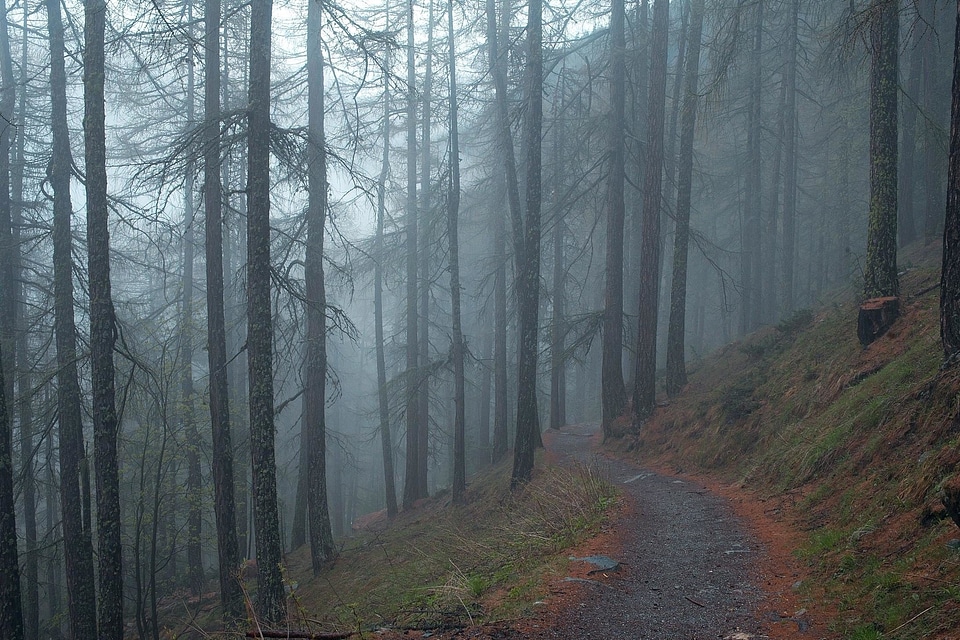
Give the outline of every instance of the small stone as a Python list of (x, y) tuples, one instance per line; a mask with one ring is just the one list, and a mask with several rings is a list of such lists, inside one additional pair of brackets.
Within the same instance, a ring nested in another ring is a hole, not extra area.
[(799, 591), (802, 585), (802, 580), (798, 580), (792, 585), (792, 589), (794, 592)]
[(946, 546), (951, 549), (954, 550), (960, 550), (960, 539), (951, 539), (951, 540), (947, 542)]
[(797, 611), (794, 613), (794, 617), (800, 617), (806, 614), (807, 612), (806, 608), (801, 608), (801, 609)]

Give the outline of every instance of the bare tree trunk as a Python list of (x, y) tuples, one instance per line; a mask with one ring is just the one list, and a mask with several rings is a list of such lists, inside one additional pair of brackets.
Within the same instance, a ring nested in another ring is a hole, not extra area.
[(450, 188), (447, 225), (449, 248), (451, 299), (452, 315), (452, 356), (454, 372), (454, 402), (455, 406), (454, 425), (454, 466), (452, 496), (455, 503), (463, 502), (466, 483), (465, 420), (465, 393), (464, 350), (461, 320), (461, 305), (458, 224), (460, 197), (460, 176), (457, 79), (456, 74), (456, 52), (453, 14), (454, 6), (453, 0), (447, 0), (450, 89), (449, 125), (450, 129)]
[(204, 105), (204, 196), (208, 365), (210, 371), (209, 400), (212, 435), (212, 465), (218, 548), (218, 568), (222, 614), (226, 621), (239, 619), (242, 614), (242, 595), (237, 577), (240, 555), (236, 516), (233, 450), (230, 419), (224, 298), (222, 179), (220, 167), (220, 139), (219, 134), (221, 77), (220, 34), (221, 0), (206, 0), (204, 6), (205, 86)]
[(898, 48), (898, 2), (889, 0), (874, 0), (874, 15), (870, 29), (871, 57), (870, 124), (870, 201), (866, 266), (864, 274), (864, 293), (867, 298), (900, 295), (897, 271), (897, 154)]
[(326, 295), (323, 264), (324, 232), (327, 204), (327, 170), (325, 150), (322, 37), (322, 6), (318, 0), (310, 0), (308, 11), (307, 67), (308, 77), (308, 188), (307, 241), (305, 261), (305, 280), (307, 331), (303, 424), (309, 453), (307, 501), (308, 505), (312, 569), (315, 576), (332, 562), (336, 554), (331, 530), (327, 499), (326, 466), (326, 418), (325, 414), (327, 359), (326, 340)]
[(952, 101), (949, 152), (947, 202), (944, 227), (940, 309), (941, 313), (941, 338), (946, 362), (954, 364), (960, 351), (960, 1), (958, 1), (954, 49), (954, 63), (952, 87)]
[[(202, 507), (200, 452), (200, 440), (195, 417), (195, 391), (193, 377), (193, 322), (195, 231), (195, 220), (194, 183), (196, 170), (195, 161), (190, 157), (186, 165), (184, 195), (184, 219), (181, 324), (181, 407), (184, 430), (187, 442), (187, 560), (189, 588), (194, 595), (202, 594), (204, 581), (201, 542), (203, 514)], [(186, 119), (188, 128), (195, 126), (195, 73), (192, 55), (187, 55)], [(192, 32), (193, 14), (193, 1), (187, 3), (188, 32)]]
[(269, 166), (271, 25), (272, 0), (254, 0), (251, 4), (249, 56), (248, 115), (248, 208), (247, 225), (248, 335), (247, 339), (251, 458), (253, 482), (252, 487), (258, 573), (258, 614), (266, 624), (281, 623), (287, 613), (281, 571), (282, 553), (276, 480), (272, 342), (273, 338), (270, 287), (270, 182)]
[[(11, 213), (13, 246), (17, 249), (12, 255), (16, 262), (17, 282), (15, 293), (16, 315), (16, 350), (19, 427), (20, 431), (21, 485), (24, 514), (24, 541), (23, 598), (25, 633), (26, 640), (33, 640), (39, 637), (40, 627), (39, 584), (39, 553), (37, 547), (37, 507), (33, 427), (33, 377), (31, 373), (29, 335), (26, 319), (26, 286), (29, 276), (22, 253), (23, 204), (24, 200), (23, 188), (25, 165), (25, 129), (21, 125), (17, 130), (13, 162), (11, 166)], [(29, 4), (24, 1), (22, 17), (20, 84), (17, 112), (21, 121), (25, 118), (28, 69), (29, 32), (28, 28)]]
[(422, 132), (421, 149), (421, 194), (418, 214), (420, 237), (419, 254), (419, 297), (418, 326), (419, 368), (417, 398), (419, 404), (418, 457), (418, 497), (423, 498), (429, 496), (428, 477), (430, 415), (430, 381), (427, 373), (430, 361), (430, 324), (431, 248), (433, 224), (431, 172), (432, 174), (432, 143), (431, 139), (432, 111), (434, 27), (434, 1), (429, 0), (426, 56), (421, 121)]
[(416, 136), (416, 81), (413, 0), (407, 0), (406, 10), (407, 14), (407, 157), (406, 244), (406, 372), (406, 461), (402, 507), (409, 510), (420, 497), (419, 476), (420, 465), (419, 448), (421, 420), (418, 396), (419, 380), (418, 307), (418, 267), (417, 256), (418, 234), (418, 218), (416, 158), (417, 143)]
[[(507, 242), (504, 215), (498, 204), (503, 205), (503, 193), (501, 189), (491, 212), (494, 218), (494, 240), (496, 260), (496, 266), (494, 286), (494, 304), (495, 308), (493, 365), (494, 371), (494, 424), (491, 448), (491, 462), (495, 464), (505, 457), (508, 447), (508, 424), (509, 416), (508, 399), (507, 346)], [(503, 186), (503, 179), (499, 184)]]
[(57, 411), (59, 435), (60, 498), (70, 634), (78, 640), (95, 638), (97, 633), (92, 541), (90, 527), (85, 527), (83, 509), (85, 492), (81, 493), (81, 469), (87, 467), (83, 435), (80, 388), (78, 377), (74, 307), (71, 218), (72, 212), (70, 185), (72, 161), (67, 117), (66, 78), (64, 60), (64, 34), (59, 0), (46, 0), (50, 49), (51, 116), (53, 151), (49, 170), (53, 199), (54, 326), (57, 357)]
[(799, 17), (799, 0), (791, 0), (787, 39), (787, 61), (785, 77), (784, 144), (785, 163), (784, 168), (783, 237), (782, 258), (783, 262), (782, 313), (786, 316), (792, 312), (795, 304), (796, 210), (797, 201), (798, 143), (796, 95), (797, 83), (797, 28)]
[(540, 261), (541, 227), (541, 149), (543, 52), (542, 47), (542, 0), (529, 0), (528, 7), (527, 38), (526, 91), (527, 109), (524, 127), (524, 144), (527, 153), (526, 170), (526, 214), (523, 223), (522, 243), (515, 246), (520, 266), (517, 272), (519, 330), (517, 428), (511, 486), (516, 487), (530, 480), (534, 463), (534, 451), (541, 443), (536, 391), (537, 375)]
[(698, 100), (699, 65), (703, 22), (704, 0), (692, 0), (687, 63), (685, 71), (685, 84), (681, 131), (678, 185), (678, 199), (676, 213), (676, 227), (667, 352), (666, 388), (669, 395), (674, 396), (686, 385), (685, 352), (687, 265), (692, 184), (693, 148)]
[(745, 221), (741, 247), (742, 277), (741, 327), (740, 332), (743, 336), (759, 326), (758, 310), (762, 307), (760, 266), (762, 258), (761, 212), (761, 187), (762, 89), (762, 51), (764, 16), (764, 2), (760, 0), (756, 5), (756, 17), (750, 74), (750, 91), (747, 118), (747, 158), (745, 188)]
[[(564, 333), (565, 329), (565, 309), (566, 303), (565, 286), (566, 274), (564, 245), (565, 239), (565, 225), (562, 218), (558, 218), (555, 224), (553, 241), (554, 249), (553, 294), (553, 312), (550, 341), (551, 347), (551, 387), (550, 428), (559, 429), (566, 424), (566, 380), (565, 371), (566, 367), (564, 355), (565, 345)], [(560, 143), (558, 134), (556, 143)]]
[[(940, 55), (937, 49), (934, 34), (928, 33), (924, 39), (923, 56), (923, 98), (922, 107), (926, 116), (924, 131), (924, 163), (925, 215), (924, 228), (925, 244), (929, 244), (937, 237), (941, 220), (940, 212), (944, 210), (942, 197), (943, 189), (938, 172), (941, 160), (938, 128), (939, 115), (937, 86), (939, 77), (943, 72), (940, 68)], [(935, 21), (936, 9), (936, 0), (921, 0), (920, 5), (922, 17), (928, 25)]]
[(650, 66), (650, 86), (648, 94), (647, 160), (644, 183), (644, 195), (637, 342), (637, 360), (633, 403), (636, 420), (641, 421), (652, 415), (656, 402), (656, 349), (660, 240), (660, 210), (662, 202), (662, 181), (667, 53), (669, 13), (669, 0), (654, 0)]
[(611, 72), (610, 84), (611, 98), (611, 111), (609, 123), (609, 166), (607, 200), (605, 291), (603, 323), (602, 382), (601, 394), (602, 406), (602, 427), (605, 438), (609, 436), (611, 423), (621, 414), (626, 404), (626, 391), (624, 386), (622, 369), (623, 347), (623, 237), (625, 211), (624, 194), (625, 170), (624, 152), (625, 124), (625, 65), (624, 0), (611, 0), (610, 42)]
[(24, 632), (21, 602), (20, 578), (17, 545), (17, 531), (15, 517), (16, 508), (13, 485), (13, 475), (11, 425), (8, 415), (6, 401), (6, 388), (3, 370), (0, 367), (0, 579), (0, 635), (11, 640), (21, 640), (24, 636)]
[(62, 573), (62, 569), (59, 559), (59, 553), (62, 546), (62, 538), (55, 512), (59, 509), (56, 499), (56, 479), (53, 448), (53, 434), (47, 434), (45, 450), (45, 462), (47, 469), (45, 503), (46, 537), (52, 541), (48, 546), (45, 565), (46, 605), (46, 627), (53, 636), (58, 636), (62, 628), (61, 617), (61, 592), (60, 577)]
[(899, 178), (899, 203), (898, 207), (899, 237), (899, 246), (902, 247), (914, 241), (917, 237), (914, 207), (914, 184), (916, 172), (917, 123), (918, 107), (920, 103), (921, 81), (923, 77), (923, 54), (925, 25), (919, 24), (913, 29), (912, 48), (910, 54), (909, 76), (906, 89), (907, 98), (902, 104), (902, 144)]
[(84, 101), (84, 121), (89, 295), (90, 299), (90, 339), (97, 508), (99, 594), (98, 637), (110, 640), (121, 640), (123, 636), (123, 584), (118, 457), (117, 447), (118, 419), (115, 406), (115, 374), (113, 356), (117, 328), (111, 291), (106, 162), (104, 89), (104, 39), (106, 6), (104, 0), (85, 0), (84, 47), (83, 51)]
[[(380, 173), (377, 185), (377, 223), (375, 241), (374, 309), (375, 313), (376, 350), (380, 431), (384, 474), (385, 496), (388, 518), (394, 518), (398, 511), (396, 493), (393, 448), (391, 433), (384, 347), (384, 327), (382, 294), (383, 282), (383, 239), (386, 204), (385, 195), (390, 166), (390, 141), (391, 133), (390, 110), (391, 106), (390, 77), (384, 76), (383, 112), (383, 152)], [(386, 29), (388, 32), (391, 26), (389, 11), (390, 2), (385, 3), (386, 19)], [(385, 68), (389, 74), (392, 59), (388, 48), (384, 64)]]

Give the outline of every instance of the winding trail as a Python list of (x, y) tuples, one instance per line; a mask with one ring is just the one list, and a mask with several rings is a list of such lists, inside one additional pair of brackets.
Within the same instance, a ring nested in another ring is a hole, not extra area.
[(595, 572), (585, 579), (574, 579), (579, 592), (572, 597), (559, 598), (568, 605), (551, 608), (547, 618), (523, 631), (522, 636), (563, 639), (678, 639), (761, 638), (756, 612), (763, 593), (751, 581), (751, 565), (763, 547), (747, 533), (725, 500), (688, 480), (664, 476), (617, 459), (595, 454), (596, 424), (569, 426), (548, 436), (548, 450), (559, 458), (561, 464), (577, 462), (596, 466), (623, 491), (625, 503), (611, 527), (620, 548), (611, 551), (622, 566), (616, 571)]

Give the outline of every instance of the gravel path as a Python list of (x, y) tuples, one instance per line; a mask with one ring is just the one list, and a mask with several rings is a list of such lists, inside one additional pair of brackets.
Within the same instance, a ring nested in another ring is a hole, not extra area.
[(559, 618), (524, 636), (563, 639), (699, 640), (759, 638), (759, 625), (754, 615), (761, 593), (750, 581), (750, 564), (762, 549), (745, 531), (725, 502), (690, 481), (662, 476), (623, 461), (601, 457), (592, 451), (591, 437), (598, 430), (596, 425), (569, 426), (552, 436), (550, 447), (563, 461), (576, 461), (597, 465), (622, 490), (628, 503), (613, 526), (623, 547), (613, 554), (622, 565), (618, 571), (594, 573), (591, 582), (582, 583), (580, 602), (559, 613)]

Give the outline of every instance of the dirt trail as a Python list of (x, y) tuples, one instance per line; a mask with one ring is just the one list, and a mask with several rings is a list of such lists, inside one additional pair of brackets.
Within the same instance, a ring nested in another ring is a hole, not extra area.
[(577, 582), (580, 601), (550, 612), (558, 618), (534, 634), (546, 638), (700, 639), (761, 637), (755, 613), (762, 594), (751, 581), (751, 565), (762, 550), (758, 542), (748, 535), (725, 501), (690, 481), (664, 476), (619, 460), (601, 457), (593, 449), (597, 425), (570, 426), (549, 436), (549, 448), (563, 463), (574, 461), (597, 465), (623, 492), (626, 501), (614, 524), (610, 555), (622, 564), (618, 571), (596, 572), (588, 577), (594, 582)]

